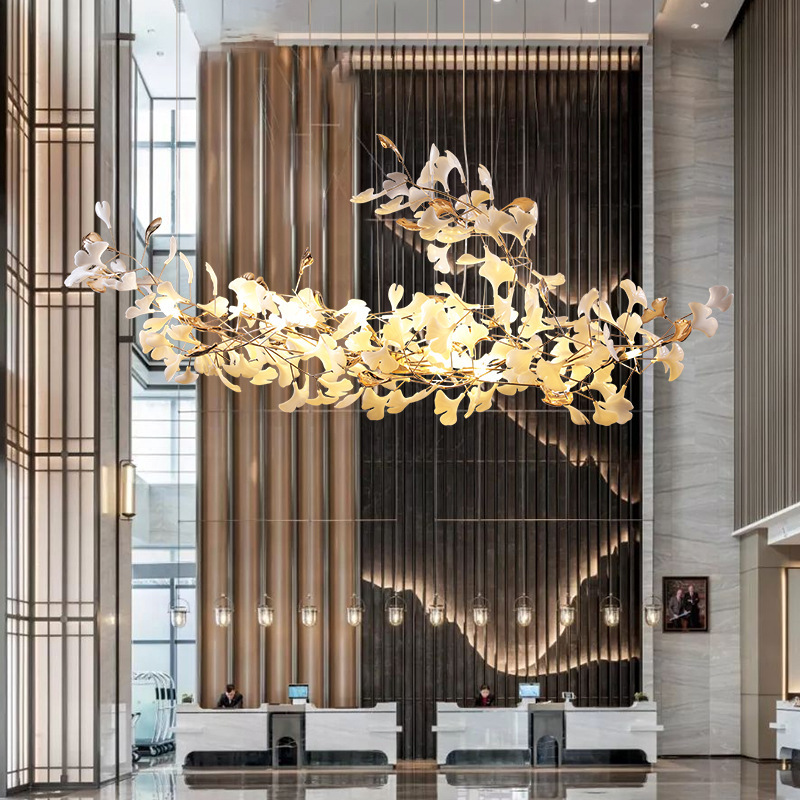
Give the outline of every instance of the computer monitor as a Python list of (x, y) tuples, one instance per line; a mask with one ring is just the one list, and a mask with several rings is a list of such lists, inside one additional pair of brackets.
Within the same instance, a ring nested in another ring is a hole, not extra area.
[(288, 688), (288, 696), (290, 701), (295, 702), (297, 701), (304, 702), (309, 699), (309, 686), (306, 684), (291, 684)]
[(519, 696), (521, 700), (532, 699), (536, 699), (540, 698), (540, 683), (527, 683), (519, 685)]

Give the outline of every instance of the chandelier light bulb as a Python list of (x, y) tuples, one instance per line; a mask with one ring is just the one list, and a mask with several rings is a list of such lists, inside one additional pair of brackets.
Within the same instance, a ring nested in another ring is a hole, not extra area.
[(489, 609), (488, 602), (484, 596), (480, 593), (473, 599), (472, 610), (472, 615), (475, 626), (479, 628), (485, 627), (488, 625), (489, 617)]
[(271, 627), (274, 621), (274, 607), (270, 597), (266, 594), (262, 597), (262, 602), (257, 607), (257, 616), (258, 624), (262, 627)]
[(303, 626), (308, 628), (313, 627), (317, 624), (318, 618), (318, 607), (312, 603), (312, 596), (308, 594), (304, 602), (299, 609), (300, 619)]
[(180, 598), (177, 598), (174, 604), (171, 605), (169, 611), (171, 625), (175, 628), (182, 628), (186, 626), (188, 619), (189, 607), (188, 603)]
[(603, 602), (602, 607), (602, 614), (604, 623), (609, 627), (615, 627), (619, 625), (621, 617), (621, 604), (619, 599), (613, 595), (609, 595)]
[(517, 624), (521, 627), (528, 627), (533, 620), (533, 606), (530, 598), (526, 595), (521, 595), (515, 602), (515, 615)]
[(233, 605), (227, 595), (223, 594), (218, 599), (215, 604), (214, 610), (215, 614), (215, 622), (217, 626), (225, 628), (229, 627), (232, 621), (233, 615)]
[(430, 624), (434, 627), (440, 627), (445, 621), (445, 605), (439, 594), (435, 594), (427, 610)]
[(568, 597), (564, 603), (559, 606), (559, 620), (561, 625), (566, 628), (572, 625), (575, 621), (576, 611), (575, 607), (570, 602)]
[(399, 593), (395, 593), (390, 598), (386, 605), (387, 620), (390, 626), (397, 627), (403, 624), (406, 610), (405, 603)]
[(652, 628), (657, 627), (661, 622), (663, 610), (663, 605), (660, 598), (651, 595), (644, 603), (644, 617), (646, 625)]
[(359, 596), (354, 594), (351, 598), (350, 602), (346, 610), (346, 622), (352, 627), (357, 627), (362, 624), (365, 607), (363, 601)]

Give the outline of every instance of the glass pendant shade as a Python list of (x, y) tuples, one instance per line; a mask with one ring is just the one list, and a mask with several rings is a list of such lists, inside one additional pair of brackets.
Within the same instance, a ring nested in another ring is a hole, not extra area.
[(214, 607), (216, 625), (220, 627), (229, 627), (232, 621), (233, 613), (233, 605), (227, 595), (223, 594), (216, 600)]
[(394, 593), (389, 599), (386, 605), (387, 620), (389, 624), (394, 627), (398, 627), (403, 623), (406, 609), (404, 600), (398, 593)]
[(574, 623), (576, 611), (574, 606), (570, 602), (568, 598), (566, 601), (559, 606), (559, 622), (564, 627), (569, 627)]
[(352, 627), (357, 627), (362, 624), (365, 607), (364, 603), (359, 596), (354, 594), (351, 598), (350, 602), (346, 610), (346, 622)]
[(660, 598), (654, 596), (647, 598), (644, 604), (644, 616), (645, 622), (649, 627), (654, 628), (660, 624), (662, 617), (663, 606)]
[(317, 624), (318, 618), (318, 610), (317, 606), (313, 604), (311, 595), (309, 594), (299, 609), (300, 618), (301, 622), (304, 627), (313, 627)]
[(528, 627), (531, 623), (533, 619), (533, 606), (530, 598), (526, 595), (521, 595), (515, 602), (515, 615), (517, 624), (521, 627)]
[(180, 598), (176, 598), (176, 601), (170, 607), (169, 612), (171, 625), (175, 628), (183, 628), (187, 624), (189, 609), (188, 603), (184, 600)]
[(432, 626), (435, 627), (441, 626), (445, 620), (445, 603), (438, 594), (435, 594), (427, 609), (429, 621)]
[(612, 595), (610, 595), (603, 601), (601, 609), (604, 623), (609, 627), (615, 627), (619, 625), (621, 617), (621, 604), (619, 599)]
[(488, 602), (482, 594), (478, 594), (474, 599), (472, 605), (472, 613), (473, 621), (476, 627), (484, 627), (488, 624), (489, 618), (489, 609)]
[(262, 602), (257, 607), (257, 614), (258, 624), (263, 627), (270, 627), (274, 621), (274, 607), (271, 598), (266, 594), (262, 597)]

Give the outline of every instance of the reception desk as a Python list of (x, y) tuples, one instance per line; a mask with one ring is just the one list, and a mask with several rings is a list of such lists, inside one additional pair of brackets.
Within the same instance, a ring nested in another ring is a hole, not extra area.
[(282, 766), (285, 753), (294, 758), (286, 766), (340, 765), (395, 765), (397, 761), (397, 734), (403, 730), (397, 724), (397, 703), (381, 703), (372, 708), (350, 709), (321, 709), (309, 704), (296, 706), (264, 705), (258, 709), (224, 710), (203, 709), (193, 704), (179, 704), (176, 715), (175, 738), (176, 764), (180, 766)]
[(777, 701), (776, 706), (776, 721), (770, 724), (770, 728), (776, 731), (776, 759), (791, 759), (797, 754), (792, 751), (800, 751), (800, 708), (787, 701)]
[[(560, 764), (564, 755), (577, 764), (581, 757), (601, 761), (604, 754), (640, 753), (648, 763), (655, 763), (657, 759), (657, 734), (664, 728), (657, 723), (657, 707), (655, 703), (645, 702), (622, 708), (582, 708), (567, 704), (527, 704), (514, 708), (461, 708), (453, 703), (438, 703), (436, 725), (432, 727), (437, 739), (437, 763), (442, 764), (490, 763), (499, 764), (537, 763), (536, 752), (543, 733), (558, 744), (557, 755)], [(533, 720), (538, 711), (547, 716), (547, 724), (539, 727), (539, 734)]]

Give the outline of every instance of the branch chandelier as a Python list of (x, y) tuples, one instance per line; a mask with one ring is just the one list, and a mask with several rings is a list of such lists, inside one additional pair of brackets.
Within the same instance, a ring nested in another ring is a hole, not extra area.
[[(535, 270), (528, 249), (539, 219), (537, 203), (521, 196), (498, 209), (491, 174), (482, 164), (477, 170), (482, 189), (469, 191), (460, 161), (448, 150), (441, 156), (435, 145), (418, 178), (414, 180), (394, 142), (379, 134), (379, 143), (396, 154), (401, 171), (389, 173), (379, 193), (370, 188), (352, 198), (356, 204), (386, 198), (374, 213), (382, 217), (410, 211), (395, 222), (427, 242), (426, 256), (435, 271), (450, 276), (454, 264), (463, 269), (477, 268), (484, 287), (484, 303), (470, 303), (447, 280), (436, 284), (432, 296), (417, 291), (403, 307), (404, 288), (394, 283), (387, 292), (391, 310), (374, 312), (362, 300), (352, 299), (341, 309), (330, 309), (317, 291), (299, 286), (314, 259), (305, 251), (293, 293), (281, 295), (251, 273), (235, 278), (228, 286), (236, 302), (218, 294), (218, 280), (211, 265), (205, 264), (214, 296), (206, 303), (193, 302), (153, 272), (94, 233), (87, 234), (65, 285), (136, 292), (138, 296), (125, 317), (149, 316), (139, 336), (144, 352), (165, 364), (165, 378), (183, 384), (193, 383), (199, 374), (218, 377), (231, 391), (241, 391), (235, 380), (262, 386), (276, 382), (293, 393), (279, 408), (289, 413), (305, 406), (348, 407), (359, 400), (369, 419), (381, 420), (434, 393), (434, 411), (444, 425), (454, 425), (462, 408), (465, 417), (490, 409), (495, 391), (510, 396), (535, 386), (546, 405), (566, 408), (573, 423), (624, 424), (632, 418), (633, 405), (625, 395), (630, 379), (659, 361), (673, 381), (683, 372), (683, 343), (695, 329), (713, 337), (719, 325), (712, 311), (727, 311), (734, 297), (725, 286), (712, 286), (706, 303), (689, 303), (690, 314), (674, 319), (666, 316), (667, 298), (657, 298), (650, 305), (641, 287), (626, 279), (618, 285), (627, 297), (627, 307), (617, 316), (595, 287), (579, 300), (575, 320), (559, 314), (551, 298), (565, 282), (563, 274), (543, 275)], [(109, 204), (97, 203), (96, 214), (111, 231)], [(451, 195), (449, 181), (454, 170), (467, 191)], [(667, 329), (660, 336), (642, 326), (658, 318)], [(184, 253), (177, 253), (192, 284), (195, 270)], [(177, 247), (173, 236), (164, 269), (175, 259)], [(162, 222), (158, 218), (147, 227), (146, 243)]]

